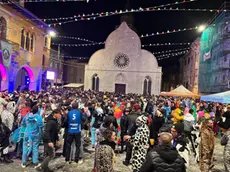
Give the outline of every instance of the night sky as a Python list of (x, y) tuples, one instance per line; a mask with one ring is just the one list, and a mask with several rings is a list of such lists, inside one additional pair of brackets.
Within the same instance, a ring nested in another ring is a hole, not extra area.
[[(174, 12), (156, 11), (154, 12), (149, 12), (133, 13), (134, 22), (134, 26), (138, 34), (138, 35), (160, 31), (164, 31), (183, 28), (188, 28), (196, 26), (206, 22), (214, 15), (214, 13), (206, 12)], [(25, 7), (31, 11), (40, 18), (64, 17), (82, 14), (120, 10), (120, 9), (124, 10), (126, 6), (126, 0), (90, 0), (89, 4), (85, 2), (80, 2), (38, 3), (26, 3)], [(110, 33), (120, 24), (121, 15), (113, 16), (101, 18), (94, 20), (76, 22), (55, 27), (59, 35), (66, 36), (72, 36), (84, 38), (100, 42), (105, 40)], [(142, 44), (173, 42), (191, 42), (201, 35), (195, 31), (187, 31), (185, 32), (175, 33), (162, 36), (157, 36), (145, 38), (142, 38)], [(221, 0), (199, 0), (198, 2), (194, 2), (173, 6), (171, 8), (209, 8), (219, 9), (223, 1)], [(72, 56), (85, 57), (89, 57), (97, 50), (103, 48), (103, 45), (96, 46), (65, 48), (61, 49)], [(130, 7), (136, 9), (140, 7), (145, 8), (170, 3), (176, 2), (176, 0), (130, 0)], [(144, 48), (152, 52), (169, 50), (170, 49), (184, 48), (181, 46), (171, 46), (169, 47), (163, 46), (161, 47), (146, 47)], [(55, 38), (52, 42), (59, 43), (71, 43), (75, 44), (86, 43), (81, 41)], [(173, 57), (175, 58), (159, 61), (160, 65), (167, 66), (171, 61), (175, 61), (179, 57)], [(54, 45), (53, 48), (57, 48)]]

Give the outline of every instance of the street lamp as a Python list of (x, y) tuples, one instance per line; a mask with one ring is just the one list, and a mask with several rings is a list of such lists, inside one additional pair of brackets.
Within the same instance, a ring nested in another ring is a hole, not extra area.
[(198, 32), (202, 32), (206, 29), (206, 25), (200, 25), (198, 28)]
[(56, 36), (56, 32), (55, 32), (52, 30), (51, 29), (48, 33), (51, 37), (55, 37)]

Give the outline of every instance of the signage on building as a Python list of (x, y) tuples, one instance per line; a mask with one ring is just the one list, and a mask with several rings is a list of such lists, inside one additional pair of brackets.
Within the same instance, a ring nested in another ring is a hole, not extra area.
[(11, 61), (12, 47), (13, 46), (9, 43), (5, 41), (1, 41), (1, 43), (2, 57), (4, 66), (9, 67), (10, 67)]

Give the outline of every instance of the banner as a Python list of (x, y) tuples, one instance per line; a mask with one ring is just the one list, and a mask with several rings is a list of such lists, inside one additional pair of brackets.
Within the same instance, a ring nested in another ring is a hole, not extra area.
[(10, 67), (11, 63), (12, 46), (10, 43), (3, 41), (1, 41), (1, 43), (2, 57), (4, 66), (9, 67)]
[(204, 61), (205, 61), (211, 58), (211, 52), (210, 51), (204, 54)]

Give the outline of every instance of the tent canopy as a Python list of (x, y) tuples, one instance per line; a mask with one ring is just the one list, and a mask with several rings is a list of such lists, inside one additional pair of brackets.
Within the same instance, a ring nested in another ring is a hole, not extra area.
[(66, 85), (62, 86), (65, 88), (79, 88), (85, 86), (83, 84), (75, 83), (71, 83)]
[(201, 96), (201, 100), (206, 101), (216, 102), (221, 103), (230, 103), (230, 91), (225, 91), (227, 92), (218, 93), (209, 95)]
[(199, 98), (199, 95), (193, 93), (187, 89), (182, 85), (180, 85), (180, 86), (173, 90), (169, 92), (161, 92), (161, 94), (159, 95), (166, 96), (172, 96), (187, 97), (194, 97)]

